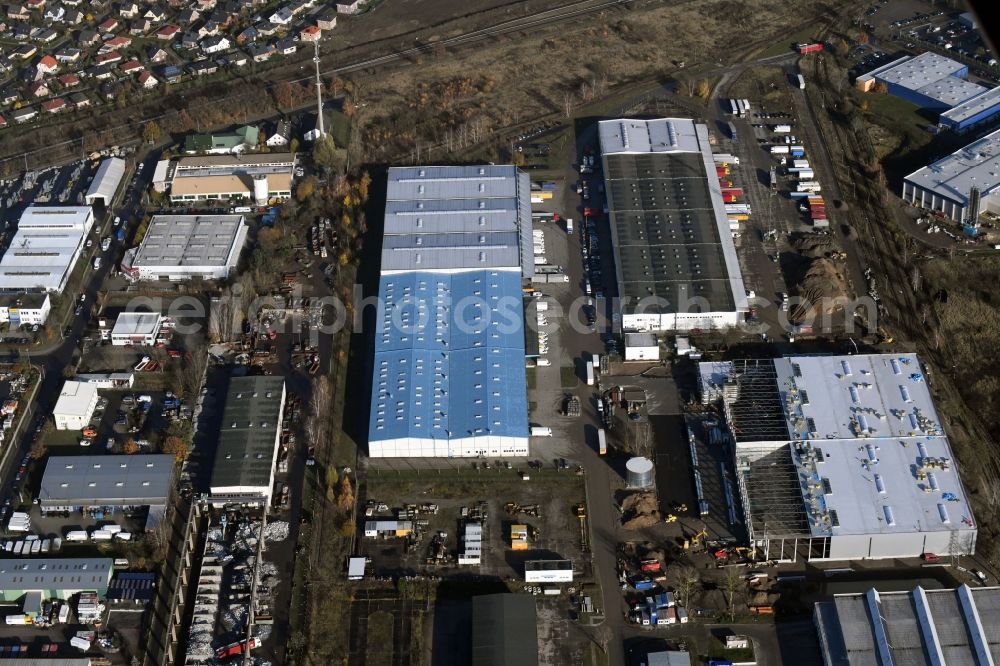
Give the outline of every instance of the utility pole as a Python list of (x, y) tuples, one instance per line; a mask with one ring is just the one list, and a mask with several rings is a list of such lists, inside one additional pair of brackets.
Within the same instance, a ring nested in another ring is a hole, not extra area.
[(315, 64), (316, 78), (317, 104), (317, 128), (319, 137), (325, 136), (324, 120), (323, 115), (322, 88), (322, 83), (320, 75), (320, 65), (319, 44), (316, 40), (314, 47), (315, 54), (313, 60)]

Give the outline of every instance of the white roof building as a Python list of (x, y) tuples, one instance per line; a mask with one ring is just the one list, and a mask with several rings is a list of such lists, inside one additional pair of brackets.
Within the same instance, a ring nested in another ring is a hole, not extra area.
[(199, 277), (207, 279), (225, 279), (237, 264), (247, 236), (248, 228), (242, 215), (156, 215), (152, 219), (138, 249), (130, 250), (131, 260), (127, 257), (123, 271), (138, 280), (166, 279), (176, 281)]
[(56, 428), (60, 430), (80, 430), (87, 426), (94, 413), (98, 400), (97, 385), (68, 379), (64, 384), (52, 413), (54, 418)]
[(903, 187), (903, 199), (930, 210), (940, 211), (957, 221), (962, 221), (969, 215), (968, 206), (971, 189), (976, 186), (980, 192), (980, 212), (1000, 213), (1000, 130), (997, 130), (942, 159), (918, 170), (905, 177)]
[(17, 229), (7, 249), (0, 260), (0, 291), (10, 292), (31, 291), (64, 291), (69, 277), (83, 249), (86, 235), (91, 229), (94, 219), (91, 207), (28, 206), (22, 214)]
[(797, 558), (838, 560), (916, 557), (924, 553), (963, 554), (973, 553), (978, 530), (948, 441), (933, 404), (918, 358), (912, 354), (874, 354), (870, 355), (801, 357), (700, 364), (703, 395), (720, 395), (729, 427), (736, 444), (736, 464), (742, 501), (752, 541), (767, 559), (792, 560)]
[(101, 164), (85, 196), (86, 203), (93, 206), (99, 199), (106, 208), (111, 204), (125, 174), (126, 164), (122, 158), (111, 157), (104, 160)]
[(117, 346), (132, 345), (155, 345), (164, 317), (158, 313), (132, 312), (124, 312), (119, 315), (111, 332), (111, 344)]

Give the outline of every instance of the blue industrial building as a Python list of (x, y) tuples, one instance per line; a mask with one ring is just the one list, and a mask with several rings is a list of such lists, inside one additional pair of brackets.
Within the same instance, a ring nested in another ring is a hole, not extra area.
[(373, 457), (445, 457), (524, 456), (528, 454), (528, 418), (522, 277), (533, 272), (530, 221), (530, 179), (514, 167), (493, 165), (478, 167), (404, 167), (390, 169), (375, 336), (375, 350), (368, 452)]
[(967, 65), (932, 52), (926, 52), (915, 57), (903, 57), (856, 78), (858, 89), (870, 91), (877, 82), (885, 84), (888, 93), (910, 102), (924, 109), (940, 112), (939, 125), (956, 133), (962, 133), (993, 120), (1000, 112), (1000, 92), (995, 88), (989, 88), (966, 80), (969, 72)]

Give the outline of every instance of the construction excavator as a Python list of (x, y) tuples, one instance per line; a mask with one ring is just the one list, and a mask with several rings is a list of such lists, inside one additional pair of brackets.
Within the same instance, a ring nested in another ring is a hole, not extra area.
[(684, 540), (683, 545), (685, 551), (698, 546), (704, 538), (708, 536), (707, 530), (703, 530)]

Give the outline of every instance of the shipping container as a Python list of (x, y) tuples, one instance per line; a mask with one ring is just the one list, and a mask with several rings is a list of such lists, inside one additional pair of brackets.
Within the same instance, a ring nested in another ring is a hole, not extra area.
[(729, 154), (714, 154), (713, 156), (714, 162), (718, 165), (723, 165), (727, 166), (732, 165), (739, 165), (740, 161), (739, 157)]
[(721, 178), (730, 174), (730, 167), (727, 165), (717, 165), (716, 170), (717, 176)]
[(800, 192), (817, 192), (821, 191), (821, 187), (819, 183), (815, 181), (801, 181), (797, 183), (796, 190)]
[(533, 437), (551, 437), (553, 433), (551, 427), (546, 427), (534, 426), (530, 428), (530, 435)]
[(770, 150), (771, 154), (789, 154), (789, 147), (786, 145), (771, 145)]
[(791, 133), (791, 125), (787, 124), (781, 124), (773, 126), (772, 131), (776, 133)]
[(802, 74), (798, 74), (797, 77), (797, 81), (799, 89), (804, 90), (805, 88), (805, 83), (804, 78)]
[(730, 109), (730, 113), (733, 115), (739, 115), (739, 107), (735, 99), (729, 99)]
[(729, 122), (728, 124), (729, 138), (734, 141), (737, 140), (737, 132), (735, 124), (733, 122)]
[(729, 194), (724, 192), (722, 196), (724, 203), (735, 203), (737, 200), (737, 195), (733, 194)]
[(723, 188), (723, 194), (732, 194), (738, 196), (744, 195), (744, 190), (741, 188), (735, 187), (737, 188)]
[(590, 363), (586, 363), (586, 376), (587, 382), (586, 382), (588, 386), (593, 386), (595, 382), (594, 373), (594, 368)]
[(752, 212), (750, 205), (745, 203), (741, 203), (737, 204), (725, 204), (725, 210), (727, 214), (751, 214)]
[(727, 215), (728, 219), (731, 224), (740, 222), (749, 221), (749, 214), (731, 214)]
[(794, 157), (791, 161), (791, 168), (810, 168), (810, 164), (808, 160), (804, 159), (794, 159)]
[(607, 447), (606, 434), (605, 430), (602, 428), (598, 430), (598, 435), (599, 455), (606, 455), (607, 451)]
[(811, 170), (802, 169), (804, 170), (799, 171), (796, 175), (799, 180), (811, 180), (815, 178), (815, 173)]
[(797, 44), (797, 51), (801, 54), (805, 54), (810, 53), (819, 52), (823, 50), (823, 45), (820, 43), (810, 43), (806, 44)]

